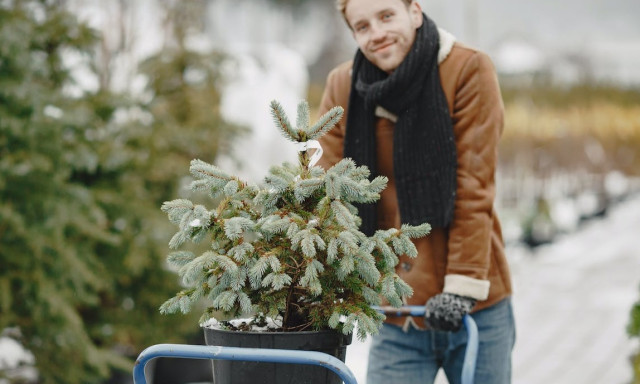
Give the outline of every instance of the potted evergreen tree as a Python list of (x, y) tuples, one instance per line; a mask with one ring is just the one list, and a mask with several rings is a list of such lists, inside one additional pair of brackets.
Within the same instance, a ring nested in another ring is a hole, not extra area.
[[(204, 326), (207, 344), (232, 346), (295, 349), (314, 349), (329, 353), (343, 360), (352, 332), (356, 329), (360, 338), (377, 333), (385, 317), (371, 307), (380, 304), (382, 297), (394, 306), (401, 306), (404, 298), (412, 295), (412, 289), (394, 272), (400, 254), (416, 257), (417, 251), (410, 239), (426, 235), (431, 228), (427, 223), (417, 226), (404, 225), (399, 229), (379, 230), (370, 237), (358, 230), (361, 221), (354, 203), (372, 203), (379, 199), (379, 193), (386, 187), (387, 179), (381, 175), (369, 181), (369, 170), (346, 158), (327, 171), (314, 165), (322, 151), (316, 139), (328, 132), (342, 117), (343, 109), (335, 106), (313, 125), (309, 124), (309, 105), (304, 101), (298, 105), (296, 127), (292, 126), (279, 103), (273, 100), (271, 107), (274, 122), (285, 137), (299, 146), (299, 162), (295, 165), (288, 163), (272, 167), (261, 186), (250, 184), (198, 159), (191, 162), (192, 190), (207, 192), (216, 206), (211, 208), (182, 199), (165, 202), (161, 208), (179, 228), (168, 245), (176, 250), (188, 242), (210, 242), (208, 250), (198, 255), (185, 249), (168, 255), (168, 262), (176, 268), (186, 288), (160, 306), (161, 313), (189, 312), (197, 301), (204, 298), (208, 304), (200, 320), (203, 325), (217, 324), (217, 328)], [(215, 383), (306, 382), (339, 382), (337, 376), (318, 367), (271, 366), (272, 372), (255, 371), (265, 363), (214, 362)], [(266, 327), (274, 323), (278, 331), (253, 332), (256, 327)], [(217, 321), (220, 316), (226, 318), (249, 317), (243, 321)]]

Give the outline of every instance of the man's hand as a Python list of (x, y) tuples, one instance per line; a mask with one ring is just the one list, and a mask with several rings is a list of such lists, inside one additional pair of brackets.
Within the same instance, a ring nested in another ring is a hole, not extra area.
[(425, 309), (425, 322), (432, 329), (440, 331), (457, 331), (461, 328), (463, 317), (470, 312), (476, 303), (476, 299), (449, 293), (441, 293), (431, 298), (427, 303)]

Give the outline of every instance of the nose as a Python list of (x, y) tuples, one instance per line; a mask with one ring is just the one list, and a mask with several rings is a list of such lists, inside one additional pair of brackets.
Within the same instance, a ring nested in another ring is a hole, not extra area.
[(370, 30), (371, 34), (370, 36), (372, 41), (383, 41), (386, 36), (386, 31), (383, 26), (378, 23), (372, 23), (371, 28), (370, 26), (371, 32)]

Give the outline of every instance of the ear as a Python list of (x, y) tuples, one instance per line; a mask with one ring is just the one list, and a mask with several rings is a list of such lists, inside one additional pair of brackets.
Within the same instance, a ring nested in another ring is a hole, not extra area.
[(423, 13), (420, 5), (417, 0), (413, 0), (409, 6), (409, 11), (413, 27), (417, 29), (418, 28), (422, 26), (423, 20)]

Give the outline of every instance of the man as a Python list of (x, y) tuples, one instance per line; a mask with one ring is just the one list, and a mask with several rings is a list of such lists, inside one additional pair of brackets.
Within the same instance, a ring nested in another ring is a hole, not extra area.
[(429, 235), (414, 242), (420, 255), (415, 259), (401, 258), (396, 273), (415, 289), (408, 305), (426, 305), (425, 318), (388, 318), (378, 336), (374, 337), (369, 358), (368, 383), (432, 383), (439, 369), (443, 368), (450, 383), (459, 383), (467, 333), (461, 328), (462, 316), (471, 312), (479, 328), (480, 346), (475, 377), (475, 384), (503, 384), (511, 381), (511, 353), (516, 336), (510, 299), (511, 285), (499, 221), (493, 208), (498, 141), (503, 128), (503, 105), (493, 64), (485, 54), (456, 42), (453, 36), (437, 28), (414, 0), (338, 0), (338, 7), (352, 32), (359, 48), (353, 61), (340, 65), (329, 74), (319, 113), (323, 114), (336, 104), (345, 108), (344, 118), (320, 141), (325, 152), (319, 164), (327, 169), (344, 157), (353, 158), (358, 165), (368, 165), (373, 176), (384, 175), (390, 180), (377, 205), (364, 205), (358, 208), (363, 221), (361, 230), (370, 235), (377, 229), (398, 228), (402, 223), (417, 224), (428, 222), (434, 227)]

